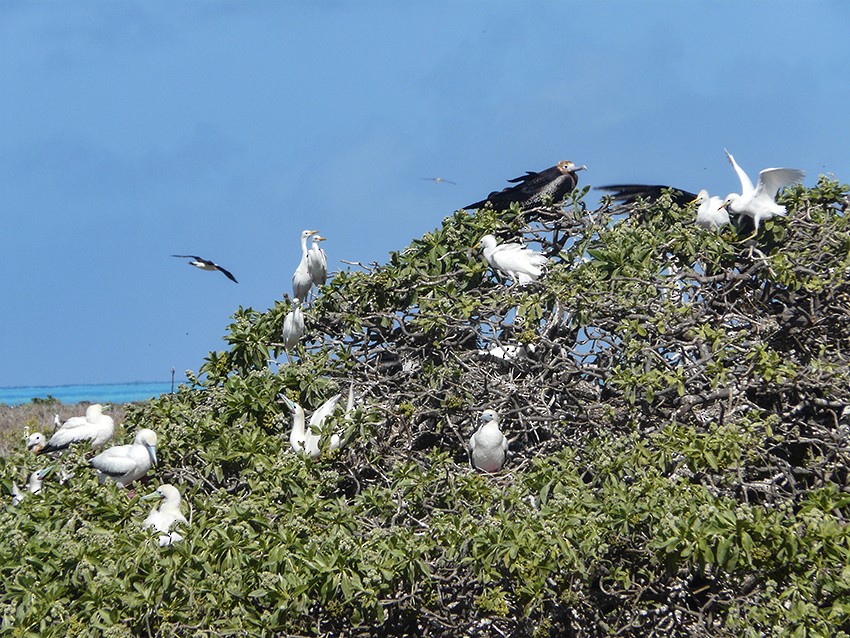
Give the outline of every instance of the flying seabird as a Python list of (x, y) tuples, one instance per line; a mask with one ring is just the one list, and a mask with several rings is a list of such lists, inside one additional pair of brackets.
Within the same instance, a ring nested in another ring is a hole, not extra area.
[(153, 527), (159, 534), (158, 541), (160, 546), (167, 546), (184, 539), (182, 535), (176, 531), (170, 531), (172, 526), (176, 523), (188, 524), (187, 520), (180, 510), (181, 496), (177, 488), (169, 484), (163, 484), (156, 491), (141, 498), (140, 500), (147, 500), (158, 499), (162, 501), (153, 508), (142, 524), (143, 528)]
[(319, 243), (327, 239), (315, 233), (312, 237), (313, 242), (308, 252), (308, 270), (312, 282), (317, 288), (326, 283), (327, 277), (327, 257), (324, 250), (320, 247)]
[(47, 442), (36, 454), (48, 453), (63, 450), (75, 443), (83, 441), (90, 441), (92, 449), (99, 449), (112, 438), (114, 433), (114, 421), (110, 416), (103, 414), (103, 406), (99, 404), (91, 404), (86, 410), (85, 417), (73, 417), (67, 420), (58, 428)]
[(586, 170), (586, 166), (577, 166), (571, 161), (562, 160), (554, 166), (539, 172), (527, 171), (527, 174), (507, 181), (518, 185), (492, 192), (485, 199), (463, 207), (467, 210), (482, 208), (489, 204), (497, 211), (506, 210), (515, 202), (523, 208), (529, 208), (542, 204), (546, 198), (551, 198), (556, 203), (560, 202), (563, 197), (574, 189), (578, 182), (577, 171)]
[(758, 181), (755, 188), (748, 176), (737, 163), (732, 155), (724, 149), (727, 158), (737, 174), (741, 183), (741, 194), (729, 193), (721, 206), (731, 213), (747, 216), (752, 219), (755, 227), (754, 236), (758, 231), (760, 221), (769, 219), (775, 216), (785, 216), (787, 211), (785, 207), (776, 203), (775, 196), (782, 189), (788, 186), (802, 182), (805, 176), (804, 171), (798, 169), (782, 168), (767, 168), (760, 171)]
[(90, 460), (90, 464), (97, 470), (100, 482), (110, 479), (114, 481), (121, 487), (125, 487), (144, 476), (152, 466), (156, 464), (156, 452), (157, 436), (154, 431), (144, 427), (137, 433), (133, 444), (114, 446), (107, 449)]
[(499, 414), (494, 410), (488, 409), (483, 411), (479, 418), (480, 425), (476, 432), (470, 438), (468, 447), (471, 454), (473, 465), (480, 470), (491, 473), (500, 471), (503, 466), (508, 448), (508, 442), (499, 427)]
[(479, 243), (483, 248), (483, 255), (490, 266), (495, 270), (509, 277), (520, 286), (536, 281), (542, 274), (543, 268), (548, 262), (548, 258), (543, 254), (525, 247), (517, 243), (505, 243), (497, 246), (495, 235), (487, 234), (480, 239)]
[(192, 259), (188, 264), (203, 270), (210, 271), (218, 270), (235, 283), (238, 283), (235, 277), (227, 270), (221, 266), (216, 264), (213, 262), (194, 255), (171, 255), (174, 257)]
[(432, 181), (436, 183), (446, 183), (456, 185), (456, 182), (440, 177), (424, 177), (420, 179), (428, 181)]
[(293, 297), (300, 299), (306, 302), (310, 290), (313, 284), (313, 281), (309, 271), (309, 253), (307, 245), (307, 239), (311, 236), (317, 234), (318, 230), (303, 230), (301, 234), (301, 247), (302, 257), (292, 277), (292, 283)]

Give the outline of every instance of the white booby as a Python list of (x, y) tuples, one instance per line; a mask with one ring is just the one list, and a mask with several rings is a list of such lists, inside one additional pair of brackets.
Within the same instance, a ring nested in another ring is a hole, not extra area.
[(293, 450), (297, 453), (304, 452), (314, 458), (318, 458), (321, 454), (320, 444), (321, 430), (328, 415), (332, 413), (341, 395), (337, 394), (326, 401), (314, 412), (310, 419), (309, 428), (305, 424), (305, 414), (303, 408), (283, 394), (279, 397), (285, 402), (292, 416), (292, 427), (290, 435), (290, 443)]
[(171, 531), (171, 527), (178, 522), (188, 526), (188, 521), (180, 511), (181, 495), (177, 488), (169, 484), (163, 484), (154, 492), (143, 497), (139, 500), (161, 499), (160, 503), (156, 505), (142, 523), (143, 528), (153, 527), (159, 534), (158, 541), (160, 546), (167, 546), (184, 538), (178, 531)]
[(114, 480), (120, 487), (126, 487), (136, 480), (144, 476), (152, 466), (157, 463), (156, 452), (157, 436), (154, 431), (144, 428), (137, 433), (133, 444), (114, 446), (107, 449), (90, 460), (90, 464), (98, 471), (98, 477), (102, 483), (107, 479)]
[(40, 454), (63, 450), (75, 443), (83, 441), (91, 441), (91, 449), (98, 449), (111, 440), (114, 434), (114, 421), (110, 416), (103, 414), (103, 406), (99, 404), (91, 404), (86, 410), (85, 417), (73, 417), (65, 421), (56, 431), (47, 442), (36, 454)]
[(189, 262), (189, 265), (208, 271), (219, 271), (236, 284), (238, 282), (235, 277), (227, 270), (223, 267), (209, 260), (207, 260), (195, 255), (172, 255), (173, 257), (180, 258), (185, 258), (193, 260)]
[(301, 247), (302, 257), (293, 275), (292, 280), (293, 297), (306, 301), (313, 283), (309, 270), (309, 251), (307, 245), (307, 238), (318, 233), (316, 230), (303, 230), (301, 234)]
[(805, 177), (805, 172), (799, 169), (781, 168), (767, 168), (760, 171), (758, 181), (755, 188), (748, 176), (737, 163), (732, 155), (724, 149), (728, 160), (737, 174), (741, 183), (741, 194), (730, 193), (721, 204), (727, 211), (752, 218), (754, 223), (755, 229), (753, 236), (758, 233), (760, 221), (769, 219), (775, 216), (785, 216), (787, 211), (785, 207), (776, 203), (775, 196), (782, 189), (788, 186), (802, 182)]
[(502, 469), (508, 448), (508, 442), (499, 427), (499, 414), (494, 410), (488, 409), (483, 411), (479, 418), (481, 424), (477, 430), (471, 437), (469, 441), (469, 450), (471, 454), (473, 464), (477, 469), (490, 473), (497, 472)]
[(495, 270), (511, 278), (518, 285), (522, 286), (537, 280), (543, 273), (543, 269), (548, 262), (548, 258), (543, 254), (525, 247), (518, 243), (505, 243), (498, 245), (495, 237), (490, 233), (481, 238), (479, 243), (483, 248), (483, 255), (490, 266)]
[(29, 479), (24, 492), (13, 482), (11, 490), (13, 498), (12, 505), (18, 505), (27, 497), (27, 493), (34, 495), (40, 493), (43, 487), (43, 480), (54, 470), (55, 464), (30, 473)]

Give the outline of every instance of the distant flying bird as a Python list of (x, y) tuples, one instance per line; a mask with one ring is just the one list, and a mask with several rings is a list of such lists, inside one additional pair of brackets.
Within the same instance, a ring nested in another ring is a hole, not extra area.
[(709, 196), (708, 191), (704, 189), (696, 194), (679, 188), (663, 185), (618, 184), (595, 187), (599, 190), (609, 191), (613, 199), (625, 205), (630, 205), (636, 202), (639, 198), (654, 201), (667, 192), (674, 203), (683, 208), (692, 202), (696, 202), (698, 206), (695, 221), (697, 225), (707, 229), (715, 229), (730, 222), (728, 214), (725, 210), (719, 210), (723, 200), (716, 196)]
[(555, 165), (540, 172), (527, 171), (527, 174), (507, 181), (518, 184), (499, 191), (491, 192), (487, 198), (464, 207), (466, 210), (482, 208), (489, 202), (495, 210), (499, 211), (508, 209), (514, 201), (524, 208), (532, 207), (542, 204), (546, 198), (550, 198), (557, 203), (577, 186), (578, 180), (577, 171), (586, 170), (586, 166), (577, 166), (571, 161), (562, 160)]
[(309, 251), (307, 245), (307, 240), (310, 236), (318, 234), (318, 230), (303, 230), (301, 234), (301, 247), (302, 257), (292, 277), (292, 283), (293, 297), (297, 298), (305, 302), (313, 284), (313, 281), (309, 271)]
[(90, 464), (98, 471), (98, 477), (101, 483), (109, 479), (113, 480), (119, 487), (126, 487), (134, 481), (143, 477), (156, 462), (156, 452), (157, 436), (154, 431), (145, 428), (138, 431), (133, 444), (114, 446), (107, 449), (90, 460)]
[(522, 286), (537, 280), (543, 274), (543, 268), (548, 262), (548, 258), (543, 254), (525, 247), (518, 243), (506, 243), (498, 245), (495, 237), (491, 234), (487, 234), (480, 239), (479, 243), (483, 248), (483, 255), (491, 268), (509, 277), (518, 285)]
[(48, 453), (63, 450), (75, 443), (90, 440), (92, 449), (99, 449), (112, 438), (114, 433), (114, 421), (110, 416), (103, 414), (103, 406), (99, 404), (93, 404), (87, 407), (85, 417), (73, 417), (65, 421), (54, 433), (44, 446), (39, 449), (36, 454)]
[(446, 183), (454, 185), (456, 185), (456, 182), (451, 181), (441, 177), (424, 177), (420, 179), (422, 179), (428, 181), (432, 181), (439, 184), (440, 183)]
[(737, 163), (732, 155), (724, 149), (728, 160), (737, 174), (741, 183), (741, 194), (730, 193), (721, 205), (729, 212), (749, 217), (753, 220), (755, 227), (754, 236), (758, 231), (760, 221), (769, 219), (775, 216), (785, 216), (787, 211), (785, 207), (776, 203), (775, 196), (782, 189), (793, 184), (802, 182), (805, 176), (804, 171), (798, 169), (782, 168), (767, 168), (760, 171), (758, 181), (755, 188), (748, 176)]
[(180, 510), (181, 496), (177, 488), (169, 484), (163, 484), (156, 491), (141, 498), (140, 500), (160, 499), (160, 503), (156, 505), (142, 523), (143, 528), (153, 527), (159, 533), (158, 542), (161, 547), (170, 545), (178, 541), (183, 540), (183, 536), (176, 531), (171, 531), (171, 527), (176, 523), (188, 524), (187, 520)]
[(499, 428), (499, 415), (495, 410), (487, 409), (479, 417), (480, 426), (470, 439), (468, 446), (472, 459), (473, 465), (480, 470), (491, 473), (500, 471), (504, 464), (509, 443)]
[(326, 283), (327, 277), (327, 257), (325, 251), (320, 247), (319, 243), (327, 239), (317, 234), (312, 235), (313, 242), (308, 252), (308, 270), (312, 282), (317, 288)]
[(189, 263), (189, 265), (208, 271), (213, 271), (217, 270), (223, 273), (228, 278), (235, 283), (239, 283), (229, 271), (213, 262), (194, 255), (171, 255), (174, 257), (192, 259)]

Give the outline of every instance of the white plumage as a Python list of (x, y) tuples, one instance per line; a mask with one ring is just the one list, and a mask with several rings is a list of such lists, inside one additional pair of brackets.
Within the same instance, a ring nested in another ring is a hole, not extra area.
[(46, 453), (64, 449), (75, 443), (83, 441), (90, 441), (92, 449), (99, 449), (114, 436), (114, 421), (110, 416), (103, 414), (103, 406), (99, 404), (92, 404), (86, 410), (85, 416), (79, 417), (73, 417), (65, 421), (51, 437), (39, 452)]
[(181, 496), (177, 488), (169, 484), (163, 484), (154, 492), (141, 498), (141, 500), (161, 499), (160, 503), (153, 508), (142, 524), (143, 529), (153, 527), (159, 534), (158, 541), (160, 546), (166, 546), (183, 539), (182, 535), (176, 531), (171, 531), (171, 527), (176, 523), (188, 524), (187, 520), (180, 510)]
[(317, 234), (313, 235), (313, 242), (309, 250), (308, 257), (308, 270), (313, 284), (317, 287), (325, 284), (327, 279), (327, 258), (324, 250), (320, 247), (319, 243), (327, 239)]
[(730, 223), (728, 212), (723, 206), (723, 200), (716, 196), (710, 196), (707, 190), (703, 189), (697, 195), (695, 201), (698, 206), (695, 220), (697, 225), (708, 230), (715, 230), (725, 225)]
[[(321, 455), (320, 442), (320, 432), (325, 420), (334, 410), (341, 395), (337, 394), (323, 403), (311, 416), (309, 428), (305, 424), (305, 414), (302, 407), (281, 393), (280, 396), (286, 404), (292, 415), (292, 427), (290, 435), (290, 442), (292, 449), (297, 453), (304, 452), (315, 459)], [(339, 438), (337, 436), (337, 448)]]
[(46, 446), (46, 438), (41, 432), (37, 432), (30, 435), (27, 440), (27, 449), (36, 454), (40, 453), (42, 449)]
[(479, 418), (480, 425), (469, 441), (469, 448), (474, 466), (478, 469), (490, 473), (500, 471), (504, 464), (508, 447), (508, 441), (499, 428), (499, 415), (495, 410), (486, 409)]
[(282, 333), (284, 348), (288, 353), (295, 348), (303, 335), (305, 328), (304, 316), (301, 307), (302, 302), (298, 297), (292, 300), (291, 308), (284, 319)]
[(785, 207), (776, 203), (775, 197), (779, 190), (793, 184), (801, 182), (806, 175), (802, 170), (785, 168), (767, 168), (759, 172), (758, 184), (754, 187), (750, 179), (728, 151), (725, 151), (728, 159), (738, 176), (741, 183), (741, 194), (730, 193), (721, 205), (730, 212), (747, 216), (753, 219), (757, 234), (760, 221), (769, 219), (775, 216), (786, 216), (786, 211)]
[(509, 277), (519, 285), (525, 285), (539, 279), (543, 273), (543, 269), (548, 262), (548, 258), (543, 254), (527, 248), (517, 243), (505, 243), (498, 246), (495, 236), (488, 234), (481, 238), (480, 243), (483, 248), (483, 254), (489, 265), (495, 270)]
[(26, 498), (27, 494), (36, 494), (40, 493), (43, 487), (43, 481), (52, 471), (55, 467), (55, 464), (39, 470), (35, 471), (30, 474), (26, 488), (26, 491), (23, 491), (13, 482), (11, 490), (13, 498), (12, 505), (18, 505)]
[(144, 476), (152, 466), (156, 464), (156, 453), (157, 435), (152, 430), (145, 428), (137, 432), (133, 444), (110, 447), (90, 460), (90, 464), (97, 469), (99, 478), (102, 482), (108, 478), (116, 482), (120, 487), (125, 487), (134, 481)]
[(307, 240), (311, 235), (315, 235), (318, 231), (312, 230), (304, 230), (301, 234), (301, 247), (302, 255), (301, 260), (293, 275), (292, 282), (293, 297), (306, 301), (308, 295), (313, 283), (309, 270), (309, 254), (307, 244)]

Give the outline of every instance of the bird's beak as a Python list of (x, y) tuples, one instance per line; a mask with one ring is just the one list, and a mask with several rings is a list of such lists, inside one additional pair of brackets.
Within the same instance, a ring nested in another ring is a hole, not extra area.
[(313, 235), (315, 235), (319, 233), (319, 231), (317, 230), (312, 230), (308, 231), (308, 234)]
[(162, 494), (156, 491), (153, 492), (144, 496), (139, 499), (142, 500), (151, 500), (155, 499), (159, 500), (163, 498)]
[(279, 394), (278, 396), (282, 399), (290, 410), (294, 410), (295, 408), (295, 403), (285, 395), (283, 394)]
[(147, 446), (152, 459), (153, 465), (157, 465), (156, 451), (156, 447), (151, 445)]
[(579, 166), (575, 166), (570, 169), (571, 170), (569, 171), (574, 173), (583, 170), (587, 170), (587, 169), (586, 165), (581, 165)]
[(40, 470), (38, 474), (39, 478), (43, 479), (49, 476), (57, 468), (56, 464), (47, 467)]

